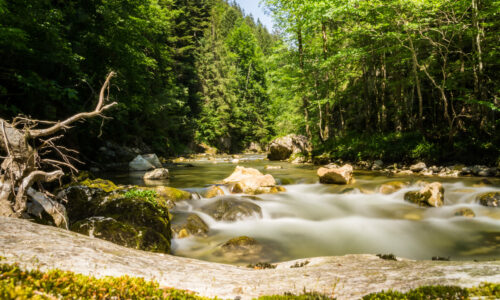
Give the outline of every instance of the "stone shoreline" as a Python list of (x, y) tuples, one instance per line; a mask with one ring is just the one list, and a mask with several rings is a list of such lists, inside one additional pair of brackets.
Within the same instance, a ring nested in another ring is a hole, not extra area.
[(55, 268), (98, 277), (127, 275), (157, 281), (163, 286), (193, 291), (203, 296), (229, 298), (239, 297), (247, 299), (264, 295), (281, 294), (285, 292), (301, 293), (305, 288), (309, 291), (315, 291), (335, 296), (339, 299), (355, 299), (369, 293), (390, 289), (404, 291), (424, 285), (456, 285), (464, 287), (476, 286), (482, 282), (500, 283), (500, 261), (477, 262), (463, 261), (417, 261), (398, 258), (398, 261), (383, 260), (374, 255), (349, 255), (337, 257), (322, 257), (307, 259), (310, 263), (300, 268), (289, 268), (295, 264), (302, 262), (306, 259), (279, 263), (276, 269), (256, 270), (243, 267), (206, 262), (192, 259), (125, 248), (106, 241), (93, 238), (53, 227), (40, 225), (24, 220), (0, 217), (0, 256), (5, 257), (0, 263), (19, 263), (21, 267), (28, 269), (39, 268), (43, 271)]

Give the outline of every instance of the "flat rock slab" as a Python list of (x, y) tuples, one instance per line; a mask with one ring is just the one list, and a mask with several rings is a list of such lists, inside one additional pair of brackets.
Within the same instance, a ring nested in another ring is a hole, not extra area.
[(194, 291), (203, 296), (218, 297), (227, 299), (239, 296), (244, 300), (264, 295), (282, 294), (286, 292), (301, 293), (305, 288), (309, 291), (315, 291), (335, 296), (339, 299), (354, 299), (370, 293), (390, 289), (405, 291), (419, 286), (441, 284), (468, 287), (484, 282), (500, 283), (500, 262), (460, 262), (417, 261), (402, 259), (395, 261), (383, 260), (373, 255), (349, 255), (338, 257), (321, 257), (308, 259), (309, 264), (300, 268), (289, 268), (297, 262), (304, 262), (305, 259), (295, 261), (279, 263), (277, 269), (256, 270), (229, 265), (206, 262), (198, 260), (125, 248), (106, 241), (85, 236), (53, 227), (39, 225), (23, 220), (0, 217), (0, 255), (6, 258), (0, 263), (19, 263), (21, 267), (29, 269), (36, 268), (46, 270), (55, 268), (93, 276), (119, 276), (126, 275), (158, 281), (162, 286)]

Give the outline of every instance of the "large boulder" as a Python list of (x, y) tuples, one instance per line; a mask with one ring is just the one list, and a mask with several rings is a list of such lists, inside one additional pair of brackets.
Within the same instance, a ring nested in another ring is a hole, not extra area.
[(269, 144), (269, 149), (268, 160), (285, 160), (289, 159), (292, 154), (301, 154), (304, 156), (308, 156), (312, 149), (310, 144), (308, 140), (305, 136), (299, 135), (292, 134), (276, 139)]
[(159, 159), (157, 155), (155, 154), (145, 154), (141, 156), (143, 157), (143, 158), (156, 168), (162, 168), (162, 164)]
[(170, 249), (171, 231), (168, 209), (168, 202), (157, 193), (142, 189), (116, 186), (110, 181), (99, 179), (94, 180), (86, 179), (64, 188), (58, 193), (58, 197), (67, 201), (66, 207), (71, 230), (117, 243), (129, 247), (144, 250), (169, 253)]
[(406, 193), (404, 197), (405, 201), (411, 202), (425, 207), (441, 207), (444, 203), (444, 189), (441, 183), (437, 182), (427, 184), (419, 191), (411, 191)]
[(146, 180), (159, 180), (168, 179), (169, 177), (169, 173), (168, 169), (163, 168), (159, 168), (152, 171), (145, 173), (144, 177), (142, 177)]
[(354, 179), (352, 175), (353, 171), (353, 166), (346, 164), (340, 168), (330, 167), (322, 167), (318, 169), (317, 173), (319, 177), (320, 183), (331, 184), (346, 184), (353, 183)]
[(229, 197), (223, 197), (216, 201), (202, 207), (202, 211), (215, 219), (219, 221), (231, 221), (231, 222), (254, 216), (262, 217), (262, 212), (261, 208), (257, 205), (251, 202), (241, 200), (237, 198)]
[(278, 187), (276, 181), (272, 175), (268, 174), (264, 175), (259, 171), (255, 169), (251, 168), (246, 168), (239, 166), (237, 166), (234, 172), (228, 177), (223, 180), (222, 183), (230, 185), (232, 193), (258, 194), (267, 193), (275, 193), (279, 192), (284, 191), (284, 188)]
[(496, 207), (496, 208), (500, 207), (500, 192), (488, 192), (490, 193), (485, 193), (480, 195), (476, 198), (479, 203), (484, 206), (491, 207)]
[(154, 169), (155, 169), (155, 167), (150, 161), (146, 160), (143, 156), (139, 155), (138, 154), (129, 164), (129, 169), (132, 171), (148, 171)]

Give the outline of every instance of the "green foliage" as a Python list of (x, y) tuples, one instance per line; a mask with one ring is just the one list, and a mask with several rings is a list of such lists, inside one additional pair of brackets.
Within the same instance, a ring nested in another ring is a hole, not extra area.
[(469, 291), (469, 295), (473, 297), (484, 297), (484, 299), (499, 299), (500, 297), (500, 284), (496, 283), (482, 283), (477, 287), (473, 287), (468, 289)]
[(271, 123), (268, 112), (269, 98), (266, 92), (266, 69), (264, 65), (263, 52), (269, 52), (274, 41), (262, 24), (255, 24), (252, 19), (244, 17), (239, 7), (222, 2), (218, 2), (212, 10), (212, 20), (204, 35), (196, 54), (201, 86), (200, 97), (202, 101), (200, 117), (197, 122), (196, 140), (212, 145), (225, 152), (233, 152), (240, 151), (254, 141), (264, 142), (269, 140), (271, 133)]
[[(433, 1), (351, 1), (309, 0), (299, 1), (263, 0), (274, 16), (283, 44), (275, 48), (267, 63), (272, 68), (268, 73), (268, 92), (272, 100), (271, 111), (278, 135), (291, 132), (307, 134), (317, 149), (335, 152), (338, 156), (352, 160), (375, 158), (392, 161), (402, 158), (432, 160), (444, 160), (478, 161), (477, 148), (485, 148), (487, 158), (482, 159), (491, 165), (500, 155), (498, 89), (500, 77), (497, 71), (500, 54), (494, 41), (498, 33), (498, 4), (494, 1), (470, 1), (459, 0)], [(410, 138), (417, 130), (420, 134), (421, 140)], [(392, 145), (396, 153), (390, 153), (390, 141), (399, 143)], [(400, 134), (402, 138), (391, 137)]]
[(155, 209), (159, 209), (159, 211), (163, 214), (165, 213), (164, 208), (158, 201), (157, 196), (158, 198), (158, 194), (156, 191), (152, 190), (146, 190), (134, 188), (129, 190), (123, 195), (123, 196), (128, 199), (139, 199), (144, 201), (152, 205)]
[(160, 288), (159, 284), (155, 282), (149, 282), (141, 278), (135, 278), (126, 276), (120, 277), (104, 277), (98, 279), (94, 277), (56, 270), (46, 272), (42, 272), (37, 270), (29, 271), (23, 271), (18, 266), (2, 264), (0, 267), (0, 298), (5, 299), (53, 299), (57, 298), (72, 299), (108, 299), (112, 298), (121, 299), (206, 299), (189, 292), (166, 288)]

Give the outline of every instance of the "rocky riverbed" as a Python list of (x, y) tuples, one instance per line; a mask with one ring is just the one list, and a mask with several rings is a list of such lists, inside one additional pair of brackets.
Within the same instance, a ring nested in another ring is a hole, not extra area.
[[(115, 276), (128, 275), (158, 281), (162, 286), (190, 290), (205, 296), (227, 298), (234, 298), (240, 296), (243, 300), (262, 295), (281, 294), (288, 292), (300, 293), (305, 289), (335, 296), (339, 299), (353, 299), (369, 293), (386, 289), (406, 290), (424, 285), (457, 285), (465, 287), (473, 286), (485, 281), (496, 283), (500, 282), (500, 262), (495, 261), (483, 262), (417, 261), (398, 258), (398, 261), (384, 260), (374, 255), (350, 255), (334, 257), (322, 257), (278, 263), (276, 269), (257, 270), (229, 265), (201, 261), (193, 259), (136, 250), (119, 246), (115, 244), (53, 227), (35, 224), (25, 220), (0, 218), (0, 256), (5, 257), (1, 263), (18, 263), (24, 268), (30, 269), (37, 268), (44, 270), (56, 268), (96, 276)], [(297, 268), (289, 268), (306, 261), (310, 262), (304, 266)]]

